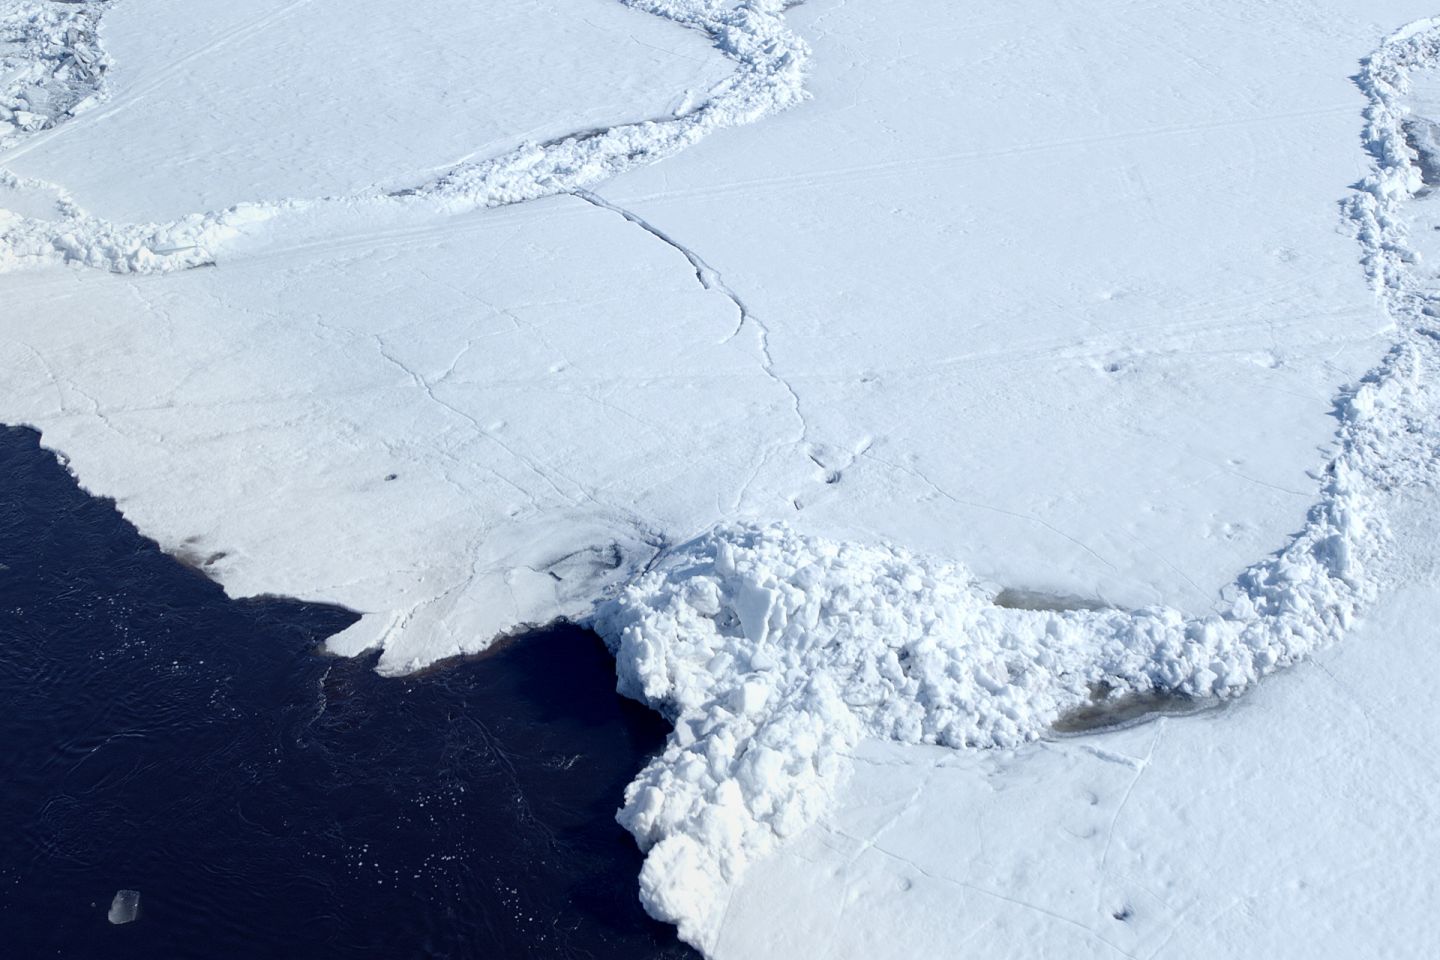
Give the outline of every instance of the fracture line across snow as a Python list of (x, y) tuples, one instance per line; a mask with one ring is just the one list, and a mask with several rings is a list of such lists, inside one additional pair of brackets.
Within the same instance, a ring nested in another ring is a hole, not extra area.
[(1004, 607), (960, 565), (889, 547), (807, 537), (781, 524), (722, 526), (670, 550), (648, 571), (599, 605), (592, 622), (616, 654), (621, 691), (663, 711), (676, 724), (667, 746), (628, 788), (620, 818), (648, 853), (641, 877), (642, 898), (653, 915), (677, 924), (684, 939), (707, 951), (717, 942), (724, 906), (748, 866), (824, 813), (846, 775), (857, 740), (869, 736), (966, 749), (1015, 746), (1042, 737), (1072, 711), (1148, 696), (1226, 699), (1339, 638), (1380, 585), (1369, 570), (1385, 550), (1389, 532), (1379, 506), (1387, 489), (1434, 481), (1440, 442), (1429, 385), (1440, 355), (1433, 303), (1415, 276), (1402, 205), (1424, 187), (1415, 152), (1405, 140), (1403, 101), (1413, 72), (1440, 64), (1440, 21), (1425, 21), (1392, 36), (1364, 63), (1356, 81), (1369, 101), (1364, 120), (1373, 169), (1343, 206), (1370, 281), (1398, 330), (1398, 341), (1377, 368), (1336, 399), (1336, 454), (1322, 471), (1319, 495), (1301, 532), (1283, 549), (1245, 570), (1226, 591), (1222, 613), (1190, 618), (1174, 608), (1031, 610)]

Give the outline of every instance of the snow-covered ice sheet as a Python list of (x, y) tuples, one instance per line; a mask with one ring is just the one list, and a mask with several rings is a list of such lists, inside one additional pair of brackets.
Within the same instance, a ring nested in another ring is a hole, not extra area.
[[(131, 220), (95, 212), (55, 181), (0, 167), (13, 189), (57, 191), (57, 201), (47, 217), (0, 209), (0, 267), (49, 259), (126, 272), (161, 272), (211, 264), (214, 251), (274, 218), (325, 209), (374, 211), (417, 206), (451, 213), (580, 191), (607, 176), (672, 155), (719, 129), (750, 122), (802, 100), (807, 47), (784, 23), (784, 6), (774, 0), (751, 0), (733, 7), (699, 0), (624, 0), (610, 17), (649, 14), (668, 29), (707, 39), (713, 49), (709, 60), (651, 45), (627, 33), (630, 43), (665, 55), (648, 77), (679, 60), (692, 81), (711, 75), (723, 59), (729, 72), (699, 91), (693, 85), (670, 95), (667, 108), (603, 125), (564, 128), (540, 140), (546, 125), (500, 137), (495, 130), (524, 121), (526, 105), (547, 100), (536, 95), (533, 75), (506, 75), (498, 97), (515, 116), (480, 123), (486, 144), (439, 163), (427, 152), (449, 137), (450, 99), (445, 83), (417, 84), (434, 101), (427, 110), (412, 102), (383, 133), (387, 151), (376, 148), (373, 123), (337, 123), (335, 110), (370, 109), (394, 96), (384, 71), (369, 103), (359, 82), (335, 86), (329, 78), (371, 58), (371, 45), (336, 53), (301, 71), (297, 84), (320, 100), (319, 116), (265, 114), (257, 142), (236, 144), (228, 116), (215, 128), (215, 106), (195, 110), (196, 96), (184, 96), (154, 119), (160, 130), (186, 148), (175, 156), (150, 157), (135, 178), (159, 165), (169, 172), (147, 181), (154, 202), (183, 208), (197, 168), (203, 181), (227, 185), (220, 195), (239, 193), (253, 199), (167, 218)], [(62, 16), (34, 0), (9, 0), (0, 7), (0, 27), (14, 39), (5, 62), (21, 65), (0, 78), (0, 98), (12, 105), (0, 162), (25, 166), (28, 154), (41, 153), (39, 168), (54, 176), (91, 130), (118, 115), (140, 114), (186, 75), (219, 68), (229, 87), (244, 86), (252, 75), (243, 61), (226, 68), (222, 49), (269, 33), (263, 54), (313, 42), (288, 22), (309, 0), (297, 0), (207, 42), (192, 38), (191, 49), (160, 54), (148, 77), (132, 68), (128, 87), (111, 79), (113, 61), (97, 39), (96, 22), (112, 6), (89, 5)], [(501, 59), (555, 66), (543, 21), (523, 24), (531, 47), (487, 32), (488, 48)], [(131, 193), (97, 172), (116, 160), (117, 146), (107, 135), (90, 164), (71, 174), (90, 184), (85, 194), (123, 205)], [(587, 81), (608, 77), (617, 64), (608, 49), (593, 44), (565, 59), (565, 69)], [(383, 48), (403, 61), (391, 73), (409, 76), (430, 51), (429, 34), (409, 32), (412, 43)], [(375, 179), (373, 153), (403, 159), (404, 181), (391, 189)], [(277, 179), (327, 193), (285, 197), (267, 194)], [(138, 131), (120, 139), (145, 153), (151, 131)], [(256, 97), (237, 97), (223, 111), (255, 109)], [(331, 193), (331, 178), (369, 185)], [(461, 65), (483, 59), (486, 50), (471, 47)], [(489, 11), (474, 14), (487, 29), (498, 23)], [(543, 89), (561, 88), (560, 76), (545, 75)], [(56, 139), (67, 141), (54, 158), (43, 156)], [(466, 130), (456, 142), (475, 146), (476, 135)], [(49, 103), (49, 115), (34, 117), (36, 103)], [(550, 9), (544, 4), (520, 5), (531, 11)], [(582, 15), (591, 32), (602, 29)]]
[[(4, 417), (45, 425), (46, 437), (93, 489), (114, 493), (126, 515), (168, 547), (213, 559), (206, 568), (237, 595), (280, 591), (373, 613), (339, 644), (349, 651), (384, 642), (382, 669), (397, 671), (483, 647), (500, 631), (587, 610), (598, 591), (648, 560), (664, 529), (691, 521), (672, 493), (681, 489), (711, 510), (731, 501), (741, 469), (730, 439), (770, 422), (783, 428), (786, 410), (766, 408), (764, 377), (739, 345), (721, 343), (733, 320), (637, 230), (568, 196), (507, 210), (370, 225), (372, 231), (313, 243), (301, 237), (218, 267), (150, 278), (85, 271), (25, 272), (5, 279), (9, 334), (0, 349), (10, 375)], [(658, 410), (703, 411), (701, 418), (668, 418)]]
[(870, 740), (858, 747), (854, 776), (823, 821), (752, 870), (733, 898), (713, 956), (740, 960), (822, 955), (836, 960), (891, 957), (1082, 958), (1344, 957), (1413, 958), (1428, 956), (1440, 936), (1434, 857), (1440, 846), (1440, 802), (1433, 787), (1440, 727), (1432, 690), (1439, 663), (1433, 628), (1440, 615), (1440, 539), (1431, 489), (1388, 504), (1400, 545), (1382, 572), (1397, 584), (1344, 642), (1217, 710), (1096, 735), (1047, 741), (1020, 751), (964, 752)]
[(1394, 488), (1432, 483), (1440, 440), (1430, 388), (1440, 332), (1422, 252), (1412, 248), (1404, 208), (1409, 198), (1429, 196), (1416, 119), (1407, 114), (1410, 77), (1440, 62), (1440, 26), (1428, 23), (1389, 38), (1359, 72), (1356, 84), (1367, 98), (1365, 137), (1373, 166), (1343, 207), (1365, 271), (1399, 341), (1381, 363), (1334, 405), (1338, 453), (1323, 467), (1320, 496), (1300, 532), (1283, 551), (1247, 569), (1223, 594), (1227, 606), (1217, 614), (1186, 618), (1174, 609), (1016, 609), (962, 568), (891, 549), (869, 549), (769, 528), (722, 528), (669, 554), (602, 608), (596, 625), (616, 649), (622, 690), (660, 706), (677, 723), (670, 744), (629, 789), (621, 818), (648, 851), (641, 890), (656, 915), (677, 921), (685, 938), (712, 948), (723, 929), (735, 883), (752, 863), (820, 814), (850, 768), (845, 760), (865, 735), (955, 747), (1008, 746), (1037, 737), (1097, 703), (1124, 708), (1137, 699), (1225, 699), (1336, 639), (1386, 578), (1373, 570), (1384, 562), (1388, 528), (1376, 499)]
[(960, 559), (988, 579), (1131, 606), (1160, 601), (1206, 610), (1219, 586), (1295, 531), (1314, 497), (1315, 450), (1334, 430), (1327, 412), (1336, 387), (1362, 374), (1385, 347), (1385, 318), (1356, 264), (1356, 243), (1342, 232), (1339, 205), (1369, 163), (1357, 138), (1364, 99), (1349, 78), (1384, 33), (1431, 10), (1423, 3), (1330, 2), (1293, 9), (1237, 2), (988, 4), (985, 9), (899, 0), (882, 4), (809, 2), (786, 16), (813, 47), (807, 104), (596, 188), (598, 193), (699, 252), (770, 331), (774, 370), (800, 393), (804, 442), (778, 446), (756, 475), (740, 507), (771, 520), (797, 500), (806, 529), (851, 537), (857, 525), (912, 548)]
[[(12, 144), (0, 154), (0, 419), (36, 423), (91, 490), (236, 592), (344, 602), (368, 615), (333, 645), (342, 653), (383, 646), (388, 672), (487, 647), (499, 632), (562, 614), (594, 620), (616, 651), (621, 686), (677, 721), (669, 747), (630, 788), (621, 818), (648, 851), (641, 896), (706, 951), (746, 955), (745, 872), (830, 812), (868, 738), (1005, 749), (1046, 734), (1066, 714), (1144, 697), (1223, 698), (1332, 642), (1379, 589), (1390, 590), (1382, 493), (1428, 480), (1434, 454), (1427, 282), (1407, 237), (1406, 212), (1425, 193), (1426, 134), (1405, 116), (1408, 74), (1435, 57), (1433, 23), (1379, 45), (1388, 31), (1429, 11), (1411, 0), (1328, 0), (1307, 6), (586, 1), (604, 10), (595, 35), (567, 9), (522, 0), (452, 26), (464, 55), (443, 47), (416, 16), (366, 4), (339, 37), (292, 28), (322, 4), (226, 10), (155, 37), (155, 0), (76, 6), (106, 37), (48, 22), (33, 0), (0, 0), (33, 66), (4, 79)], [(295, 71), (293, 110), (261, 110), (255, 64)], [(1047, 907), (1092, 943), (1093, 918)], [(1010, 761), (964, 755), (946, 763), (971, 771)], [(1047, 767), (1037, 778), (1070, 783), (1079, 767)]]
[(104, 104), (0, 154), (0, 163), (18, 174), (64, 183), (76, 203), (96, 216), (119, 221), (163, 221), (239, 203), (322, 197), (411, 187), (466, 161), (489, 159), (521, 144), (668, 114), (728, 75), (726, 63), (698, 34), (610, 0), (523, 0), (465, 5), (299, 0), (121, 0), (103, 13), (108, 95)]

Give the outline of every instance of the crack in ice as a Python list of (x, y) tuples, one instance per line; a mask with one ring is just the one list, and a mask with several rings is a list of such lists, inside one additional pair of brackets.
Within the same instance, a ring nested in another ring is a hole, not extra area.
[(611, 202), (589, 190), (577, 189), (571, 192), (579, 199), (597, 208), (616, 214), (681, 254), (693, 269), (697, 281), (702, 289), (719, 293), (731, 302), (738, 314), (737, 326), (721, 343), (730, 343), (749, 325), (755, 329), (761, 369), (770, 381), (783, 389), (787, 395), (793, 417), (797, 422), (797, 434), (789, 440), (771, 445), (742, 485), (736, 496), (735, 506), (739, 504), (749, 486), (778, 447), (793, 447), (803, 444), (808, 435), (808, 423), (803, 413), (800, 397), (790, 380), (777, 372), (770, 344), (770, 327), (750, 310), (743, 299), (699, 253), (635, 212)]

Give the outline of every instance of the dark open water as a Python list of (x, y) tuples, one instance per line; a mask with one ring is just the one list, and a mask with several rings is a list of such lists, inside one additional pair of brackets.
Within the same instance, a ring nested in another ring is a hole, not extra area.
[[(625, 785), (665, 736), (662, 720), (614, 693), (613, 664), (595, 636), (571, 627), (538, 632), (487, 656), (406, 680), (380, 679), (367, 661), (338, 660), (315, 652), (321, 640), (353, 621), (346, 610), (279, 599), (230, 601), (215, 584), (158, 551), (104, 501), (85, 495), (30, 429), (0, 427), (0, 956), (17, 960), (46, 957), (239, 960), (348, 958), (693, 957), (667, 927), (648, 920), (635, 899), (640, 854), (612, 817)], [(141, 892), (139, 920), (112, 926), (106, 913), (120, 888)]]

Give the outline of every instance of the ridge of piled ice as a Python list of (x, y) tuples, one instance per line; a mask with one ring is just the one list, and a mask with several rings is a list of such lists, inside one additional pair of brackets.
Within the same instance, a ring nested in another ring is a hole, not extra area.
[(45, 129), (91, 106), (100, 98), (108, 62), (96, 33), (106, 0), (66, 4), (22, 0), (0, 7), (0, 150), (25, 135)]
[[(245, 203), (217, 211), (196, 212), (166, 223), (121, 223), (93, 216), (72, 201), (60, 206), (54, 219), (0, 214), (0, 272), (28, 263), (58, 260), (121, 273), (159, 273), (212, 263), (218, 249), (252, 225), (285, 213), (324, 204), (428, 204), (452, 213), (516, 203), (580, 190), (633, 167), (668, 157), (721, 128), (750, 123), (803, 100), (809, 46), (786, 25), (782, 0), (745, 0), (737, 5), (713, 0), (621, 0), (625, 5), (703, 33), (736, 67), (734, 73), (708, 92), (707, 99), (672, 116), (577, 133), (542, 143), (526, 143), (499, 157), (458, 165), (430, 181), (393, 194), (374, 190), (360, 195)], [(13, 34), (21, 39), (18, 61), (26, 66), (17, 80), (0, 90), (0, 118), (22, 134), (63, 123), (79, 96), (52, 98), (51, 109), (45, 114), (22, 110), (24, 90), (64, 86), (77, 76), (91, 85), (91, 97), (104, 98), (105, 54), (96, 33), (103, 6), (96, 1), (61, 13), (27, 0), (10, 9), (0, 4), (0, 43)], [(0, 147), (8, 145), (0, 128)]]
[(1374, 167), (1346, 204), (1367, 272), (1399, 331), (1398, 342), (1378, 367), (1336, 401), (1336, 453), (1320, 475), (1320, 495), (1303, 528), (1283, 550), (1245, 570), (1227, 590), (1224, 613), (1191, 619), (1164, 606), (1140, 610), (1021, 610), (1004, 607), (961, 566), (893, 547), (834, 542), (777, 525), (723, 526), (674, 549), (597, 609), (593, 623), (616, 654), (620, 692), (655, 706), (676, 724), (667, 746), (628, 788), (619, 818), (646, 851), (640, 895), (652, 915), (677, 924), (683, 938), (704, 950), (714, 943), (730, 890), (753, 860), (816, 819), (849, 769), (847, 754), (864, 735), (956, 747), (1009, 747), (1043, 736), (1066, 712), (1093, 702), (1155, 692), (1197, 698), (1231, 698), (1270, 673), (1337, 639), (1377, 588), (1366, 567), (1388, 538), (1374, 495), (1396, 484), (1433, 480), (1437, 441), (1427, 393), (1440, 331), (1414, 281), (1400, 205), (1423, 186), (1414, 152), (1404, 139), (1402, 98), (1412, 70), (1440, 63), (1440, 22), (1426, 21), (1393, 35), (1364, 63), (1357, 82), (1370, 101), (1364, 119)]
[(722, 53), (737, 63), (737, 71), (710, 92), (709, 99), (676, 117), (622, 125), (545, 144), (526, 145), (508, 156), (462, 166), (410, 194), (473, 207), (513, 203), (582, 189), (635, 166), (661, 159), (689, 146), (718, 129), (754, 122), (804, 99), (803, 81), (810, 48), (786, 26), (783, 14), (789, 5), (778, 0), (748, 0), (732, 8), (714, 0), (621, 0), (628, 6), (705, 33)]

